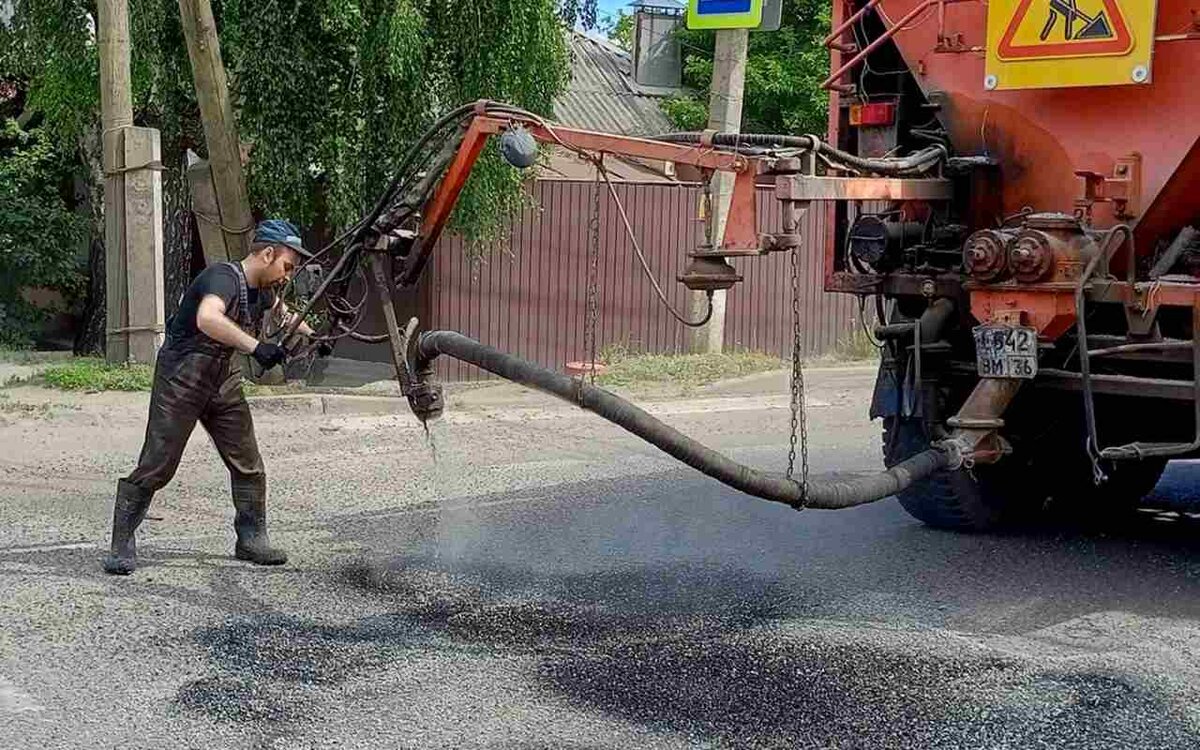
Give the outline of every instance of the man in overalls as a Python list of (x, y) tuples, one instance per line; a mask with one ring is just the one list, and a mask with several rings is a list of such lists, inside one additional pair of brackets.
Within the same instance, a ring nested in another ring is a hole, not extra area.
[[(276, 304), (271, 288), (285, 281), (308, 255), (300, 241), (298, 228), (283, 220), (268, 220), (257, 224), (249, 255), (241, 261), (215, 264), (200, 274), (182, 297), (179, 310), (168, 323), (165, 341), (157, 356), (145, 440), (136, 469), (118, 483), (113, 516), (111, 551), (102, 564), (108, 574), (128, 575), (136, 568), (135, 531), (147, 513), (153, 494), (172, 479), (197, 420), (205, 427), (230, 473), (233, 503), (235, 507), (236, 558), (262, 565), (280, 565), (287, 561), (286, 553), (270, 545), (266, 522), (266, 477), (249, 409), (241, 388), (241, 374), (229, 362), (235, 350), (252, 356), (265, 370), (283, 363), (286, 351), (277, 344), (257, 340), (250, 332), (263, 311)], [(301, 323), (297, 331), (311, 337), (312, 329)]]

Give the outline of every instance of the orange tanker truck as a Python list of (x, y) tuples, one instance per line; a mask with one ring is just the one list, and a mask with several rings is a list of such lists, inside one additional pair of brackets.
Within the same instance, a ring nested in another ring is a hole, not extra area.
[[(374, 210), (321, 254), (329, 273), (306, 305), (326, 312), (324, 337), (349, 336), (390, 345), (402, 388), (420, 419), (435, 417), (443, 407), (432, 364), (439, 355), (460, 358), (499, 375), (567, 398), (648, 440), (680, 460), (746, 493), (801, 508), (841, 508), (895, 495), (912, 515), (934, 526), (980, 530), (1041, 508), (1050, 497), (1086, 515), (1136, 503), (1155, 483), (1169, 459), (1200, 453), (1200, 231), (1200, 101), (1188, 85), (1200, 60), (1200, 22), (1184, 0), (866, 0), (834, 4), (831, 53), (829, 132), (823, 137), (805, 134), (673, 133), (645, 140), (567, 128), (510, 105), (480, 101), (449, 112), (419, 137)], [(799, 367), (793, 378), (793, 448), (799, 443), (802, 465), (778, 474), (736, 464), (584, 379), (549, 372), (456, 333), (400, 326), (391, 304), (393, 288), (416, 283), (477, 157), (493, 135), (510, 164), (530, 166), (537, 143), (574, 152), (596, 165), (598, 196), (617, 201), (616, 191), (604, 192), (606, 154), (673, 162), (697, 170), (717, 201), (728, 195), (728, 220), (699, 247), (680, 247), (691, 259), (679, 282), (710, 295), (741, 280), (734, 265), (768, 253), (796, 253), (803, 242), (822, 242), (826, 289), (871, 301), (883, 355), (870, 413), (883, 422), (884, 472), (847, 481), (810, 482), (803, 460), (803, 397)], [(383, 303), (388, 332), (374, 337), (357, 331), (362, 306), (346, 302), (355, 277), (368, 282)], [(753, 191), (764, 181), (772, 182), (784, 213), (781, 233), (760, 232)], [(801, 237), (801, 217), (808, 211), (829, 212), (827, 237)]]

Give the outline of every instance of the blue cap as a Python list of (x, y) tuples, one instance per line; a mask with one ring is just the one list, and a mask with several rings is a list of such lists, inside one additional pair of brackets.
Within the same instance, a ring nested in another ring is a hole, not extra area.
[(292, 249), (303, 258), (311, 258), (312, 256), (303, 246), (299, 229), (293, 224), (285, 220), (275, 219), (260, 221), (256, 227), (253, 238), (253, 243), (262, 243), (281, 244)]

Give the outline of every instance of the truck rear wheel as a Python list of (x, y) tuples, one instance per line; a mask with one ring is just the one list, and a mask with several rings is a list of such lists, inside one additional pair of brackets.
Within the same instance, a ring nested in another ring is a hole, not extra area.
[[(924, 480), (915, 483), (897, 495), (897, 499), (909, 514), (928, 525), (939, 528), (966, 531), (981, 531), (997, 527), (1020, 517), (1023, 511), (1041, 507), (1048, 493), (1044, 485), (1026, 471), (1014, 470), (1013, 464), (977, 465), (973, 470), (943, 470)], [(890, 467), (928, 448), (931, 443), (922, 420), (888, 416), (884, 421), (884, 444), (885, 464)]]
[[(1049, 504), (1059, 516), (1075, 521), (1102, 522), (1137, 508), (1138, 502), (1153, 490), (1166, 467), (1166, 459), (1124, 461), (1107, 467), (1107, 481), (1098, 486), (1094, 483), (1090, 461), (1082, 449), (1072, 452), (1063, 449), (1076, 443), (1082, 446), (1082, 438), (1057, 439), (1037, 441), (1045, 450), (1021, 449), (994, 465), (978, 465), (971, 470), (942, 471), (896, 495), (907, 513), (933, 527), (965, 531), (981, 531), (1028, 519)], [(921, 420), (891, 417), (884, 419), (884, 442), (885, 464), (889, 467), (928, 448), (930, 442)]]
[(1090, 462), (1084, 454), (1063, 466), (1064, 470), (1056, 475), (1051, 491), (1053, 508), (1077, 520), (1105, 520), (1134, 510), (1142, 499), (1153, 490), (1166, 468), (1167, 459), (1154, 458), (1137, 461), (1124, 461), (1105, 467), (1107, 480), (1098, 487), (1094, 482)]

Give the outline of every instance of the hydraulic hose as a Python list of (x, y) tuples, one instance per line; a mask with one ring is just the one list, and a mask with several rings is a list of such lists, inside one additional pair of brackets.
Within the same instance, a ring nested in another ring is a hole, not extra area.
[[(740, 146), (789, 148), (796, 148), (817, 151), (832, 160), (857, 169), (882, 174), (901, 174), (930, 168), (948, 156), (947, 148), (941, 144), (928, 147), (905, 157), (866, 158), (840, 150), (813, 137), (805, 135), (714, 133), (710, 141), (715, 147), (734, 148)], [(704, 134), (697, 132), (679, 132), (652, 136), (656, 140), (673, 143), (700, 143)]]
[(546, 392), (577, 404), (643, 439), (684, 463), (731, 487), (751, 495), (797, 508), (840, 509), (873, 502), (898, 493), (916, 482), (956, 463), (948, 449), (931, 448), (875, 475), (855, 479), (809, 482), (807, 487), (781, 474), (752, 468), (734, 461), (676, 430), (629, 402), (605, 390), (564, 375), (547, 370), (452, 331), (434, 331), (421, 334), (416, 343), (415, 372), (429, 373), (434, 359), (442, 355), (472, 364), (510, 381)]

